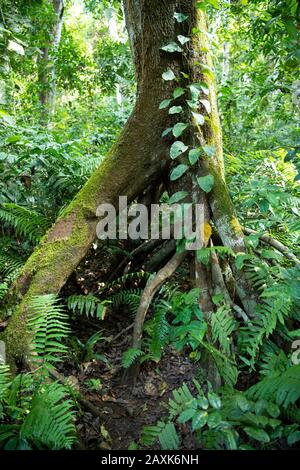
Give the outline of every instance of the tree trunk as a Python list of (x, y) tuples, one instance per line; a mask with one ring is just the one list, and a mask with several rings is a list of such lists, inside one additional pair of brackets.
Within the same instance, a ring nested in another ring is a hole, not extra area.
[[(179, 79), (188, 72), (191, 82), (204, 82), (208, 84), (211, 113), (207, 113), (201, 104), (200, 112), (206, 115), (205, 126), (199, 127), (192, 118), (189, 134), (189, 143), (194, 146), (213, 144), (217, 150), (212, 158), (204, 157), (196, 168), (197, 175), (213, 174), (215, 181), (214, 187), (208, 196), (198, 189), (194, 191), (193, 202), (204, 201), (224, 244), (236, 252), (245, 250), (242, 230), (238, 223), (224, 179), (224, 173), (221, 134), (216, 99), (215, 81), (207, 73), (203, 73), (200, 64), (212, 67), (207, 43), (205, 14), (189, 0), (125, 0), (124, 6), (137, 82), (137, 97), (134, 109), (119, 139), (103, 162), (42, 240), (39, 246), (26, 263), (10, 295), (9, 303), (13, 306), (17, 305), (5, 334), (8, 356), (12, 359), (26, 359), (29, 339), (26, 333), (26, 319), (28, 312), (28, 301), (31, 296), (49, 293), (58, 293), (74, 269), (85, 255), (96, 236), (96, 208), (103, 203), (112, 203), (116, 208), (119, 195), (127, 196), (129, 202), (138, 196), (149, 184), (158, 183), (169, 159), (169, 150), (174, 139), (169, 136), (162, 139), (162, 132), (175, 122), (167, 111), (158, 109), (162, 100), (171, 98), (175, 83), (162, 80), (162, 74), (170, 67)], [(160, 48), (176, 39), (177, 35), (191, 36), (194, 27), (203, 32), (199, 35), (192, 35), (187, 54), (163, 52)], [(247, 280), (240, 273), (236, 282), (242, 304), (248, 313), (253, 311), (253, 300), (249, 295)], [(176, 11), (189, 16), (189, 21), (178, 23), (173, 16)], [(193, 191), (194, 184), (191, 175), (187, 175), (181, 182)], [(202, 298), (201, 303), (208, 316), (212, 311), (211, 303)], [(196, 275), (205, 284), (203, 267), (196, 266)]]
[(174, 70), (180, 71), (182, 67), (181, 57), (171, 58), (160, 50), (162, 44), (168, 43), (175, 31), (174, 11), (182, 10), (181, 5), (189, 4), (189, 1), (127, 0), (125, 4), (126, 20), (132, 49), (137, 81), (137, 97), (134, 109), (118, 140), (111, 151), (68, 207), (44, 237), (39, 246), (27, 261), (10, 294), (8, 305), (17, 306), (5, 334), (8, 355), (13, 359), (24, 359), (28, 350), (28, 338), (26, 332), (26, 323), (28, 299), (33, 295), (52, 293), (58, 293), (72, 272), (85, 255), (96, 236), (97, 219), (96, 214), (97, 207), (103, 203), (110, 203), (117, 206), (119, 194), (127, 197), (130, 202), (162, 174), (168, 158), (169, 143), (161, 138), (162, 131), (168, 126), (168, 112), (158, 110), (160, 102), (171, 95), (173, 84), (162, 81), (162, 73), (171, 65)]
[(43, 46), (41, 49), (42, 53), (39, 63), (39, 68), (38, 77), (40, 88), (39, 98), (41, 107), (41, 122), (44, 123), (48, 122), (49, 118), (53, 117), (55, 107), (56, 91), (56, 65), (57, 53), (60, 43), (63, 23), (64, 7), (64, 0), (52, 0), (54, 17), (50, 30), (50, 37), (48, 40), (48, 44)]

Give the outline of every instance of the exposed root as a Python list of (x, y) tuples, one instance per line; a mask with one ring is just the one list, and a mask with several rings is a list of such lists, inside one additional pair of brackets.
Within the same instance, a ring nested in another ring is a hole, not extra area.
[[(299, 259), (290, 251), (288, 247), (283, 244), (279, 241), (267, 234), (259, 235), (259, 239), (266, 244), (267, 244), (273, 247), (280, 252), (287, 258), (292, 261), (298, 264), (300, 263)], [(245, 228), (244, 226), (243, 230), (246, 235), (256, 235), (259, 233), (251, 229), (247, 228)]]
[[(167, 263), (155, 276), (150, 278), (148, 281), (141, 297), (140, 303), (135, 317), (134, 326), (132, 346), (134, 348), (140, 348), (141, 344), (143, 327), (146, 315), (148, 311), (151, 302), (155, 294), (167, 279), (174, 274), (176, 270), (180, 265), (186, 256), (186, 252), (179, 253), (175, 253), (171, 259)], [(125, 381), (131, 381), (134, 385), (139, 369), (139, 364), (137, 363), (131, 367), (126, 375)]]

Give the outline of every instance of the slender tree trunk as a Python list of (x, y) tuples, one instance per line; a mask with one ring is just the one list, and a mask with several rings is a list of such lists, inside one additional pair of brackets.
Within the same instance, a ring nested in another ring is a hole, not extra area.
[(40, 91), (39, 95), (41, 110), (41, 122), (44, 123), (53, 117), (55, 108), (56, 90), (56, 67), (57, 53), (60, 43), (63, 23), (64, 7), (64, 0), (51, 0), (53, 7), (54, 18), (50, 28), (50, 37), (47, 45), (44, 45), (41, 49), (42, 54), (40, 58), (39, 65), (38, 79), (40, 86)]
[[(5, 334), (8, 356), (12, 359), (26, 359), (29, 339), (26, 333), (26, 320), (28, 313), (28, 300), (32, 295), (58, 293), (74, 269), (85, 255), (96, 236), (96, 208), (103, 203), (110, 203), (117, 207), (119, 195), (126, 195), (131, 202), (149, 185), (159, 181), (168, 163), (170, 146), (174, 140), (172, 136), (162, 137), (162, 131), (174, 124), (174, 120), (167, 111), (158, 109), (162, 100), (171, 98), (174, 88), (174, 82), (162, 80), (162, 74), (170, 67), (180, 81), (183, 71), (194, 82), (206, 82), (210, 91), (209, 97), (202, 96), (210, 101), (211, 112), (206, 112), (201, 103), (199, 111), (206, 116), (205, 125), (201, 127), (190, 117), (189, 143), (194, 146), (209, 144), (215, 146), (216, 152), (211, 158), (204, 157), (196, 167), (197, 175), (213, 174), (215, 181), (214, 187), (208, 196), (196, 188), (190, 173), (178, 183), (191, 190), (193, 202), (204, 201), (208, 212), (208, 220), (212, 218), (223, 244), (237, 252), (245, 250), (242, 231), (236, 218), (233, 206), (225, 183), (221, 135), (217, 106), (215, 84), (210, 74), (204, 73), (201, 65), (212, 67), (211, 59), (208, 50), (205, 14), (195, 8), (195, 3), (190, 0), (124, 0), (124, 7), (137, 81), (137, 97), (134, 109), (120, 137), (104, 161), (42, 240), (39, 246), (26, 263), (10, 295), (9, 304), (16, 307)], [(160, 50), (162, 46), (174, 41), (179, 34), (192, 37), (188, 49), (188, 54), (184, 56), (180, 53), (171, 54)], [(240, 299), (246, 311), (251, 313), (253, 300), (249, 295), (247, 280), (240, 273), (236, 281)], [(200, 303), (208, 316), (213, 312), (211, 302), (202, 298)], [(207, 281), (203, 267), (196, 265), (196, 275), (206, 285)], [(178, 23), (173, 16), (176, 11), (188, 16), (189, 21)], [(193, 27), (203, 32), (199, 35), (192, 35)]]

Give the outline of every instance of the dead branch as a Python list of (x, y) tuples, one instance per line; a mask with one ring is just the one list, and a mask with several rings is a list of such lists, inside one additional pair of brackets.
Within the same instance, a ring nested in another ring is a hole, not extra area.
[[(259, 236), (259, 239), (263, 242), (273, 247), (280, 252), (286, 257), (292, 261), (298, 264), (300, 263), (299, 259), (290, 251), (288, 247), (283, 244), (269, 235), (268, 234), (264, 234)], [(256, 235), (259, 233), (249, 228), (244, 227), (243, 230), (246, 235)]]

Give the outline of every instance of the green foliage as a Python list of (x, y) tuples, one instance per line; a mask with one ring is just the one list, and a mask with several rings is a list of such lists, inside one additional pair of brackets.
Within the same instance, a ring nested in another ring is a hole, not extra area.
[[(174, 422), (177, 422), (179, 431), (176, 435), (177, 447), (180, 440), (180, 432), (188, 425), (192, 433), (194, 433), (198, 448), (213, 449), (226, 449), (230, 450), (243, 449), (253, 449), (260, 443), (264, 444), (269, 448), (274, 448), (275, 439), (281, 437), (289, 446), (300, 439), (299, 426), (294, 424), (286, 424), (280, 417), (280, 409), (269, 397), (260, 399), (251, 400), (248, 395), (230, 388), (225, 388), (216, 393), (209, 391), (210, 385), (208, 383), (208, 392), (204, 392), (204, 388), (194, 379), (194, 390), (193, 394), (187, 385), (183, 384), (179, 389), (173, 391), (173, 397), (169, 401), (168, 425), (173, 424), (172, 428), (175, 432)], [(160, 434), (163, 423), (159, 422), (154, 426), (144, 428), (141, 438), (141, 443), (145, 446), (152, 446)], [(170, 438), (170, 447), (163, 447), (164, 442), (160, 439), (161, 447), (173, 449)]]
[(29, 315), (28, 325), (30, 333), (33, 335), (33, 359), (36, 359), (39, 365), (41, 363), (48, 367), (52, 364), (59, 362), (66, 353), (67, 348), (62, 342), (67, 336), (70, 330), (66, 323), (68, 317), (56, 296), (52, 294), (32, 297), (28, 306), (30, 314)]
[(256, 399), (272, 400), (278, 405), (286, 408), (290, 405), (296, 403), (300, 396), (300, 365), (292, 365), (283, 372), (281, 371), (271, 374), (263, 379), (253, 386), (247, 391), (247, 396)]
[[(0, 380), (2, 393), (0, 399), (0, 406), (4, 413), (5, 418), (10, 420), (6, 425), (4, 420), (4, 423), (0, 424), (0, 448), (7, 450), (11, 450), (15, 449), (20, 450), (35, 448), (43, 449), (47, 448), (54, 449), (70, 449), (75, 439), (74, 415), (73, 408), (73, 402), (68, 398), (66, 388), (62, 385), (56, 382), (49, 383), (46, 381), (41, 382), (35, 378), (33, 374), (23, 374), (8, 382), (4, 375), (3, 366), (1, 366), (0, 373)], [(2, 384), (6, 381), (5, 388)]]
[(137, 348), (130, 348), (123, 354), (122, 361), (122, 366), (126, 369), (133, 365), (137, 360), (139, 358), (144, 354), (143, 351)]
[(57, 299), (53, 294), (33, 297), (28, 305), (29, 313), (28, 333), (32, 336), (32, 359), (37, 368), (35, 372), (29, 373), (21, 373), (14, 378), (10, 377), (9, 367), (0, 363), (0, 414), (2, 421), (0, 425), (0, 448), (7, 450), (15, 449), (20, 450), (36, 448), (41, 449), (70, 449), (76, 438), (74, 425), (75, 415), (73, 409), (74, 405), (73, 401), (69, 396), (69, 391), (67, 387), (57, 382), (51, 382), (49, 375), (49, 369), (59, 362), (66, 353), (66, 348), (62, 343), (69, 332), (66, 322), (67, 317)]
[(89, 294), (87, 295), (73, 295), (68, 297), (67, 302), (68, 308), (75, 312), (79, 311), (80, 315), (84, 313), (87, 317), (92, 316), (90, 317), (95, 317), (101, 319), (102, 317), (104, 305), (96, 296)]
[(220, 306), (217, 310), (212, 316), (211, 324), (212, 332), (212, 338), (214, 343), (219, 342), (222, 352), (227, 355), (230, 355), (230, 348), (232, 341), (232, 334), (236, 327), (236, 323), (232, 315), (232, 312), (225, 306)]
[(35, 243), (38, 242), (41, 237), (45, 232), (49, 226), (49, 221), (43, 216), (32, 210), (29, 210), (26, 208), (13, 203), (7, 203), (2, 205), (0, 209), (0, 219), (4, 224), (6, 226), (11, 227), (15, 230), (17, 235), (20, 235)]

